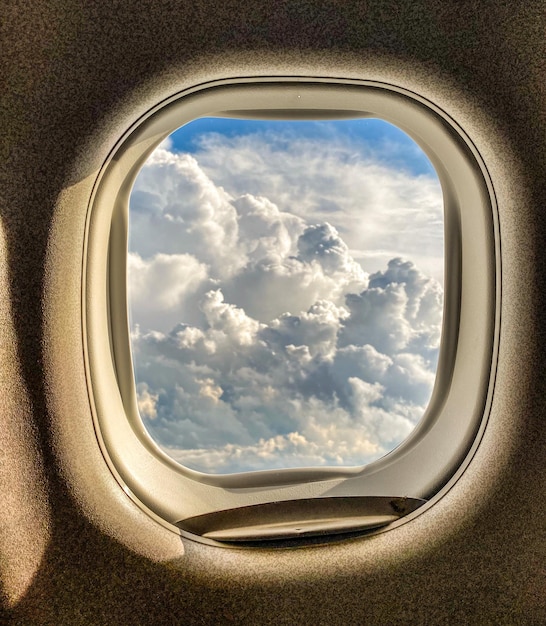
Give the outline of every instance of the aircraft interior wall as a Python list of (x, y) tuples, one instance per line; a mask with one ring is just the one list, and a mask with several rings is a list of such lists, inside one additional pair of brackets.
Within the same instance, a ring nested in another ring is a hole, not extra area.
[[(0, 467), (2, 502), (0, 509), (0, 577), (5, 623), (24, 624), (546, 624), (545, 428), (546, 390), (546, 269), (544, 246), (546, 241), (545, 6), (543, 1), (369, 0), (224, 0), (146, 0), (119, 2), (47, 0), (1, 2), (2, 150), (0, 193)], [(127, 129), (159, 102), (189, 87), (221, 79), (272, 76), (371, 80), (399, 86), (435, 103), (470, 136), (486, 164), (497, 202), (500, 260), (496, 377), (484, 434), (466, 470), (433, 506), (397, 528), (372, 536), (301, 548), (220, 548), (180, 537), (144, 513), (122, 490), (105, 461), (95, 435), (86, 376), (82, 322), (82, 269), (87, 212), (99, 170)]]

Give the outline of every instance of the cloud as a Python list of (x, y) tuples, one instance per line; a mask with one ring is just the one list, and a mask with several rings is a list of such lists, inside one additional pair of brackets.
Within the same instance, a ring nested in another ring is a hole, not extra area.
[(370, 344), (388, 355), (404, 350), (411, 344), (420, 345), (422, 349), (438, 349), (441, 329), (443, 300), (441, 288), (438, 283), (417, 269), (415, 265), (409, 261), (398, 258), (389, 261), (387, 270), (370, 275), (368, 288), (359, 294), (347, 294), (346, 305), (350, 312), (350, 316), (343, 330), (340, 340), (342, 345), (359, 345)]
[[(212, 133), (204, 136), (195, 157), (208, 176), (234, 197), (246, 194), (265, 196), (284, 212), (290, 212), (311, 224), (320, 220), (335, 224), (342, 217), (343, 229), (340, 233), (354, 257), (366, 271), (378, 271), (393, 257), (400, 256), (413, 259), (427, 274), (442, 281), (443, 265), (438, 266), (438, 258), (443, 256), (443, 199), (439, 180), (431, 175), (413, 175), (402, 168), (389, 166), (389, 160), (396, 161), (399, 150), (392, 142), (389, 150), (384, 149), (381, 161), (367, 147), (366, 142), (355, 143), (334, 134), (327, 139), (283, 133), (265, 132), (230, 137)], [(392, 153), (391, 159), (385, 158), (388, 152)]]
[[(386, 271), (386, 276), (374, 278), (376, 286), (347, 296), (347, 308), (322, 299), (300, 315), (283, 314), (265, 324), (250, 317), (240, 308), (225, 301), (221, 290), (207, 292), (201, 304), (207, 323), (203, 329), (181, 324), (168, 334), (150, 333), (134, 337), (137, 379), (144, 381), (157, 397), (155, 418), (148, 427), (162, 445), (178, 451), (175, 456), (194, 469), (219, 472), (265, 467), (269, 462), (286, 466), (317, 465), (359, 465), (387, 453), (408, 435), (425, 410), (435, 380), (435, 361), (412, 350), (412, 337), (423, 335), (423, 324), (417, 313), (415, 282), (423, 278), (420, 273), (408, 272), (413, 281), (395, 283), (402, 275)], [(281, 456), (271, 461), (272, 448)], [(300, 435), (297, 446), (289, 439)], [(371, 298), (376, 307), (364, 307)]]
[(164, 329), (171, 327), (181, 316), (191, 312), (191, 302), (190, 298), (208, 278), (208, 272), (207, 267), (192, 256), (187, 254), (157, 254), (150, 258), (144, 259), (135, 253), (128, 253), (128, 293), (134, 318), (138, 320), (139, 325), (149, 328)]
[[(261, 139), (210, 137), (196, 156), (172, 153), (165, 147), (157, 149), (137, 179), (131, 200), (129, 277), (133, 356), (140, 414), (153, 437), (174, 458), (196, 470), (217, 473), (284, 467), (366, 464), (388, 452), (406, 437), (423, 414), (434, 383), (441, 328), (443, 292), (437, 281), (399, 253), (370, 275), (363, 267), (362, 259), (371, 254), (382, 260), (391, 246), (412, 249), (442, 268), (441, 229), (426, 222), (415, 203), (422, 202), (422, 213), (433, 221), (438, 219), (438, 199), (434, 184), (352, 156), (340, 144), (329, 152), (309, 139), (298, 145), (265, 147)], [(299, 161), (306, 157), (308, 172)]]
[(231, 197), (222, 188), (215, 185), (199, 166), (196, 160), (189, 154), (177, 155), (159, 147), (152, 154), (138, 176), (131, 195), (130, 208), (130, 249), (144, 258), (148, 258), (159, 253), (167, 255), (178, 254), (187, 254), (210, 266), (218, 276), (224, 277), (237, 270), (239, 263), (244, 261), (237, 246), (238, 234), (237, 211), (231, 203)]
[(303, 353), (300, 349), (299, 354), (311, 358), (319, 356), (326, 359), (335, 354), (338, 333), (343, 321), (349, 315), (345, 308), (339, 307), (327, 300), (319, 300), (304, 313), (297, 315), (284, 314), (274, 320), (260, 332), (260, 338), (266, 341), (267, 345), (274, 349), (284, 350), (291, 355), (296, 355), (298, 348), (307, 348)]
[(211, 337), (216, 339), (216, 342), (228, 342), (230, 349), (240, 347), (252, 345), (255, 340), (256, 335), (260, 327), (259, 323), (247, 315), (244, 310), (232, 304), (225, 303), (222, 292), (218, 289), (207, 293), (202, 301), (201, 308), (205, 315)]
[(357, 263), (351, 258), (347, 248), (331, 225), (324, 223), (307, 227), (298, 238), (294, 255), (274, 258), (269, 254), (248, 264), (231, 279), (225, 282), (223, 287), (226, 297), (239, 303), (251, 315), (262, 321), (266, 322), (284, 313), (305, 311), (318, 300), (325, 299), (341, 304), (347, 291), (364, 287), (367, 283), (367, 275)]
[(158, 399), (158, 394), (150, 394), (147, 383), (139, 383), (137, 386), (137, 404), (140, 415), (145, 419), (152, 420), (157, 417), (157, 411), (156, 407)]
[[(268, 439), (261, 439), (255, 444), (244, 446), (229, 444), (211, 449), (183, 449), (163, 446), (164, 451), (180, 463), (207, 473), (229, 473), (252, 470), (280, 469), (298, 467), (316, 467), (338, 465), (347, 457), (349, 449), (355, 459), (355, 465), (365, 461), (370, 462), (381, 454), (376, 447), (361, 437), (352, 437), (347, 440), (338, 441), (328, 436), (334, 430), (330, 427), (323, 430), (313, 441), (309, 441), (305, 436), (297, 432), (292, 432), (285, 435), (277, 435)], [(315, 428), (314, 436), (319, 434)]]
[(238, 214), (239, 240), (240, 248), (244, 251), (247, 262), (256, 262), (267, 258), (271, 262), (280, 262), (293, 252), (295, 243), (305, 228), (305, 221), (292, 214), (280, 211), (277, 206), (265, 197), (252, 195), (247, 193), (234, 199), (233, 204)]

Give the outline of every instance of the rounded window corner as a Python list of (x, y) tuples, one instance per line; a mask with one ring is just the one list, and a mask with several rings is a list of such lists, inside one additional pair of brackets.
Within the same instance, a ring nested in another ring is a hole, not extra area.
[[(493, 189), (481, 157), (462, 129), (438, 108), (417, 95), (391, 85), (369, 81), (287, 78), (226, 80), (189, 89), (158, 105), (129, 130), (101, 171), (89, 208), (84, 273), (84, 329), (88, 383), (97, 435), (108, 465), (128, 495), (155, 519), (180, 534), (216, 545), (263, 546), (287, 546), (380, 532), (415, 516), (423, 505), (433, 502), (453, 483), (468, 464), (485, 428), (494, 382), (497, 345), (500, 280), (499, 237)], [(127, 250), (129, 197), (135, 178), (152, 151), (178, 127), (204, 115), (267, 119), (335, 119), (376, 116), (400, 128), (419, 144), (434, 166), (440, 180), (444, 204), (444, 313), (438, 366), (432, 394), (425, 413), (414, 430), (401, 444), (377, 461), (358, 467), (308, 467), (214, 475), (184, 467), (166, 454), (147, 432), (140, 415), (133, 372), (127, 299)]]

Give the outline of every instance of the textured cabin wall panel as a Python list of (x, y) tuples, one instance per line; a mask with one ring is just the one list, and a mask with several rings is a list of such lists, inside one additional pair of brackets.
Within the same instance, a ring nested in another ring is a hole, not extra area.
[[(0, 402), (3, 505), (0, 509), (0, 573), (6, 608), (15, 624), (183, 624), (540, 623), (546, 621), (543, 530), (544, 504), (545, 295), (546, 273), (542, 245), (545, 240), (545, 141), (544, 6), (542, 2), (469, 2), (418, 0), (410, 2), (254, 1), (45, 2), (2, 2), (2, 83), (3, 136), (0, 175), (2, 245), (0, 249)], [(82, 359), (80, 276), (85, 211), (95, 174), (123, 132), (154, 104), (188, 86), (221, 77), (269, 75), (339, 76), (389, 81), (427, 96), (463, 124), (488, 163), (498, 197), (503, 266), (501, 339), (497, 383), (488, 429), (473, 462), (456, 486), (432, 509), (401, 528), (367, 539), (296, 551), (245, 551), (213, 548), (179, 539), (147, 518), (122, 492), (103, 462), (93, 434)]]

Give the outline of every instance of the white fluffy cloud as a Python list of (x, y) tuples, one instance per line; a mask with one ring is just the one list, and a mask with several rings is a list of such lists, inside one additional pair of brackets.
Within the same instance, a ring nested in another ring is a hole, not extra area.
[(157, 254), (145, 260), (136, 253), (129, 253), (128, 258), (128, 289), (132, 312), (135, 320), (144, 327), (164, 330), (175, 324), (182, 316), (186, 318), (191, 314), (192, 296), (196, 293), (201, 285), (208, 283), (208, 268), (194, 257), (188, 254)]
[(335, 224), (341, 219), (344, 229), (339, 231), (355, 259), (368, 271), (373, 272), (383, 268), (391, 258), (398, 256), (412, 259), (424, 272), (438, 280), (442, 279), (443, 266), (438, 266), (437, 258), (442, 255), (443, 237), (443, 200), (439, 180), (432, 176), (411, 174), (397, 167), (389, 166), (389, 152), (396, 159), (398, 149), (396, 145), (383, 146), (383, 160), (377, 161), (374, 153), (334, 135), (329, 140), (264, 133), (249, 135), (238, 135), (228, 138), (220, 134), (205, 135), (196, 156), (200, 166), (220, 186), (234, 196), (245, 194), (266, 195), (281, 211), (290, 212), (311, 224), (319, 220)]
[[(156, 151), (140, 173), (131, 198), (129, 281), (133, 350), (139, 409), (151, 434), (174, 458), (194, 469), (215, 473), (286, 467), (364, 464), (387, 453), (407, 436), (426, 408), (434, 382), (442, 315), (442, 290), (438, 282), (399, 255), (415, 248), (428, 265), (442, 267), (441, 228), (427, 223), (441, 218), (434, 180), (419, 180), (372, 163), (355, 161), (339, 147), (329, 152), (307, 142), (285, 152), (239, 137), (232, 141), (215, 137), (204, 143), (198, 157), (170, 152), (166, 145)], [(399, 251), (371, 276), (361, 265), (363, 257), (378, 258), (392, 247)], [(424, 232), (420, 247), (416, 231)]]
[(150, 157), (140, 173), (131, 196), (130, 248), (145, 258), (157, 254), (190, 254), (209, 266), (222, 278), (237, 270), (243, 260), (237, 245), (238, 235), (238, 224), (237, 211), (230, 201), (231, 197), (220, 187), (216, 186), (199, 166), (195, 158), (188, 154), (174, 154), (163, 148), (158, 148)]

